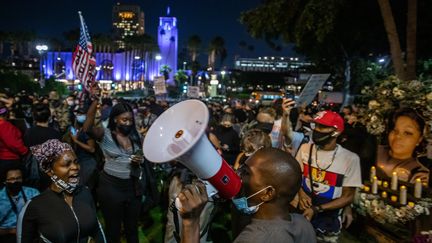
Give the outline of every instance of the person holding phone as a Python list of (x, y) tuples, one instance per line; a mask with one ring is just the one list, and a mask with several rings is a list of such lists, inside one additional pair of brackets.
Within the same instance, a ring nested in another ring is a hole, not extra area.
[(120, 242), (122, 225), (126, 235), (126, 239), (128, 243), (138, 243), (138, 219), (140, 214), (141, 198), (144, 192), (142, 181), (146, 175), (141, 169), (144, 162), (143, 155), (138, 152), (142, 146), (142, 142), (135, 125), (134, 113), (132, 107), (126, 103), (119, 103), (113, 106), (109, 116), (107, 128), (93, 126), (99, 99), (98, 97), (100, 92), (99, 88), (96, 84), (92, 89), (91, 94), (93, 100), (87, 112), (86, 118), (82, 128), (83, 131), (88, 133), (91, 137), (97, 141), (104, 155), (105, 159), (104, 167), (99, 177), (98, 186), (96, 190), (98, 199), (105, 222), (105, 230), (108, 242)]

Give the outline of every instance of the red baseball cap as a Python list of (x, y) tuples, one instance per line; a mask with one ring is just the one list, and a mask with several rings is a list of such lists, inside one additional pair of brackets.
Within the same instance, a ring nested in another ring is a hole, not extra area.
[(336, 128), (337, 130), (338, 131), (342, 133), (344, 130), (344, 119), (337, 113), (333, 111), (328, 110), (326, 111), (322, 111), (317, 113), (315, 119), (314, 117), (314, 122), (322, 125)]

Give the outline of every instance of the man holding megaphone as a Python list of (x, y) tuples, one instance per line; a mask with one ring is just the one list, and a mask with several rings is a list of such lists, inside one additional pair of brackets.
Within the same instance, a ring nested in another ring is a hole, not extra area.
[[(242, 242), (248, 243), (255, 242), (316, 242), (315, 232), (309, 221), (305, 219), (302, 215), (290, 213), (287, 209), (290, 202), (298, 192), (301, 182), (301, 171), (298, 162), (290, 155), (280, 150), (272, 148), (260, 149), (248, 159), (242, 167), (238, 171), (243, 182), (243, 190), (233, 201), (237, 208), (245, 213), (252, 214), (252, 221), (233, 242), (239, 243)], [(201, 184), (187, 185), (178, 196), (178, 198), (182, 206), (179, 210), (180, 214), (183, 218), (182, 225), (182, 243), (195, 243), (199, 242), (199, 217), (200, 213), (207, 201), (207, 194), (202, 190), (205, 190), (205, 186)]]

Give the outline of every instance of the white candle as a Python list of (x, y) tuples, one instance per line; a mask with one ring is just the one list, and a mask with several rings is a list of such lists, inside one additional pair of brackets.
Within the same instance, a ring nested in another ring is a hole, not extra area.
[(376, 167), (374, 166), (372, 166), (370, 170), (370, 181), (372, 182), (374, 178), (376, 175)]
[(400, 189), (400, 195), (399, 200), (400, 204), (405, 205), (406, 205), (407, 201), (407, 188), (405, 186), (401, 186)]
[(398, 179), (397, 172), (393, 172), (392, 174), (391, 187), (392, 190), (397, 190), (398, 186)]
[(376, 176), (373, 177), (372, 186), (372, 194), (377, 194), (378, 192), (378, 180)]
[(414, 191), (414, 197), (417, 198), (421, 198), (422, 192), (422, 186), (421, 179), (419, 178), (417, 178), (415, 182)]

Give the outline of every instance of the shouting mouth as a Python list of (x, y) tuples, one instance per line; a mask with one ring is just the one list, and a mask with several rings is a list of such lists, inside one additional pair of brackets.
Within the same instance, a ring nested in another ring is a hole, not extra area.
[(78, 184), (79, 182), (79, 178), (78, 174), (74, 174), (70, 176), (69, 175), (68, 182), (74, 184)]

